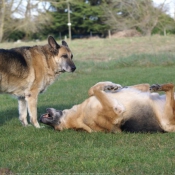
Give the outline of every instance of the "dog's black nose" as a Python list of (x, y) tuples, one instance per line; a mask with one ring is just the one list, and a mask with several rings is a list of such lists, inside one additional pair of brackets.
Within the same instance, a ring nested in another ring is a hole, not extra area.
[(73, 73), (76, 69), (76, 67), (72, 67), (71, 70)]

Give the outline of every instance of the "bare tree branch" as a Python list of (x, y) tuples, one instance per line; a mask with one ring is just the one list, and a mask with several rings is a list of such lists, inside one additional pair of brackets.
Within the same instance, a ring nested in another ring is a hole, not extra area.
[(165, 8), (166, 0), (162, 3), (159, 7), (155, 8), (151, 0), (111, 0), (109, 4), (105, 5), (103, 5), (103, 9), (106, 15), (106, 19), (105, 23), (109, 25), (114, 31), (116, 31), (134, 28), (139, 28), (145, 36), (146, 35), (150, 35), (152, 31), (159, 21), (159, 17), (165, 12)]
[(5, 12), (6, 6), (5, 0), (2, 0), (0, 4), (0, 43), (2, 40), (4, 29), (5, 16)]

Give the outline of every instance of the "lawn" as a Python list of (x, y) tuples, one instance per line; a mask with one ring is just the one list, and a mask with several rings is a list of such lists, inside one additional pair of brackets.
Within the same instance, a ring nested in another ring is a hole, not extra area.
[[(23, 128), (18, 120), (17, 99), (4, 94), (0, 96), (0, 131), (1, 135), (0, 140), (0, 168), (7, 168), (16, 174), (46, 174), (75, 174), (79, 175), (104, 174), (130, 175), (143, 174), (151, 174), (158, 175), (163, 174), (168, 175), (175, 174), (175, 133), (119, 133), (115, 134), (107, 133), (95, 133), (89, 134), (85, 132), (79, 132), (71, 130), (65, 130), (61, 132), (55, 131), (51, 128), (47, 126), (41, 129), (37, 129), (32, 126)], [(68, 73), (62, 74), (56, 82), (49, 87), (47, 91), (39, 96), (38, 107), (38, 117), (45, 112), (45, 108), (52, 107), (59, 109), (69, 108), (75, 104), (81, 103), (84, 99), (88, 97), (87, 92), (91, 86), (100, 81), (112, 81), (120, 84), (124, 86), (142, 83), (165, 83), (170, 82), (175, 83), (175, 40), (174, 36), (161, 37), (159, 36), (134, 38), (83, 40), (75, 40), (68, 43), (74, 55), (74, 61), (77, 67), (76, 73)], [(18, 45), (33, 45), (46, 43), (46, 41), (37, 43), (32, 42), (24, 43), (6, 43), (0, 44), (0, 47), (5, 48), (15, 47)]]

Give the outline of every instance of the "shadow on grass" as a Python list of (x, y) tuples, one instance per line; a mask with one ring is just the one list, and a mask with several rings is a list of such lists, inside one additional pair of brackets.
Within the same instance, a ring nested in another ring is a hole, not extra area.
[[(1, 126), (15, 118), (18, 119), (19, 116), (18, 111), (18, 107), (14, 108), (10, 108), (7, 110), (1, 110), (0, 113), (1, 111), (0, 118), (0, 126)], [(51, 106), (41, 106), (37, 107), (37, 112), (38, 110), (37, 117), (39, 121), (40, 116), (45, 113), (46, 113), (46, 109), (49, 108), (53, 108), (61, 110), (65, 109), (69, 109), (71, 107), (69, 106), (59, 105), (59, 109), (57, 105), (53, 105)], [(27, 118), (29, 123), (30, 123), (29, 120), (29, 115), (28, 113)]]

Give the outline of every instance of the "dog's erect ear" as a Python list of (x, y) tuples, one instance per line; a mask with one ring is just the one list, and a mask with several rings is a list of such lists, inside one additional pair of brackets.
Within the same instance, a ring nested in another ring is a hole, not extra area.
[(62, 45), (66, 46), (67, 47), (68, 47), (68, 43), (67, 45), (66, 41), (62, 41)]
[(55, 50), (59, 49), (60, 47), (60, 46), (55, 40), (52, 36), (49, 36), (48, 38), (48, 42), (51, 47)]

